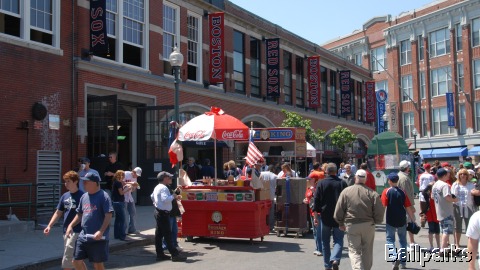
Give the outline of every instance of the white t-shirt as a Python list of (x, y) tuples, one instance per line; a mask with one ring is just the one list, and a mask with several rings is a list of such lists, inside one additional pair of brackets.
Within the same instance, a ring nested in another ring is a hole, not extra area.
[[(480, 216), (480, 212), (476, 212), (471, 216), (466, 232), (466, 236), (473, 239), (480, 240)], [(480, 251), (480, 241), (479, 242), (479, 246), (477, 250)], [(476, 254), (472, 255), (476, 257), (478, 255)], [(480, 259), (479, 261), (479, 267), (480, 265)]]
[[(426, 173), (422, 173), (419, 177), (419, 190), (422, 191), (426, 189), (430, 183), (435, 181), (435, 180), (432, 174), (425, 172)], [(419, 194), (419, 200), (423, 202), (425, 202), (426, 201), (421, 191)]]
[[(125, 183), (130, 184), (137, 182), (137, 178), (134, 178), (131, 171), (125, 171), (125, 177), (124, 179)], [(134, 202), (134, 200), (132, 194), (132, 190), (136, 190), (135, 189), (134, 187), (133, 189), (129, 191), (124, 193), (125, 201), (126, 202)]]
[(262, 172), (261, 171), (260, 178), (264, 183), (264, 187), (269, 187), (270, 189), (270, 197), (272, 201), (275, 197), (275, 191), (277, 184), (277, 175), (272, 172), (268, 171), (264, 171), (266, 172)]
[(439, 180), (433, 185), (432, 190), (432, 192), (435, 203), (437, 218), (440, 221), (450, 216), (454, 217), (453, 216), (453, 203), (449, 202), (444, 198), (451, 194), (451, 190), (449, 185), (443, 181)]
[[(285, 177), (285, 173), (282, 171), (281, 170), (277, 176), (279, 178), (283, 178)], [(294, 170), (290, 170), (292, 171), (292, 176), (290, 177), (298, 177), (298, 175)]]

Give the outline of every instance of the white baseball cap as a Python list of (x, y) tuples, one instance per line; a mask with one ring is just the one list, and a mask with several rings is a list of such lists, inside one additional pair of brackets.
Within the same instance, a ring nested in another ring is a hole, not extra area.
[(142, 169), (139, 167), (134, 168), (133, 170), (136, 174), (139, 178), (140, 177), (142, 173)]

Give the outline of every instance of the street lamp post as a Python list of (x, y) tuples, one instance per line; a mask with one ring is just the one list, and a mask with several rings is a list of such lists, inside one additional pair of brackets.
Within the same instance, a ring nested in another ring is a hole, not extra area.
[[(183, 63), (184, 58), (183, 56), (179, 51), (178, 47), (176, 46), (175, 46), (173, 51), (170, 55), (169, 57), (169, 61), (173, 69), (174, 73), (174, 82), (175, 86), (174, 101), (174, 121), (177, 123), (176, 128), (179, 128), (179, 93), (180, 73), (180, 69)], [(175, 172), (177, 179), (177, 183), (178, 185), (179, 169), (178, 162), (176, 165), (175, 163)]]
[(418, 130), (417, 132), (416, 128), (413, 128), (412, 133), (414, 140), (414, 148), (415, 152), (417, 148), (416, 142), (416, 138), (418, 134)]

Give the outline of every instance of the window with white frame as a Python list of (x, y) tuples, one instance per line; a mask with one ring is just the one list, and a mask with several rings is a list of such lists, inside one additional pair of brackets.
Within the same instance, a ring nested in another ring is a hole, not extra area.
[(476, 18), (472, 20), (471, 28), (472, 34), (472, 47), (475, 47), (480, 45), (480, 18)]
[(456, 44), (456, 50), (458, 51), (462, 51), (463, 44), (462, 43), (462, 28), (461, 24), (456, 24), (455, 26)]
[(402, 101), (404, 102), (411, 101), (413, 98), (413, 88), (412, 75), (404, 75), (406, 76), (402, 76), (401, 81), (402, 97)]
[(419, 60), (424, 60), (424, 39), (422, 35), (419, 35), (418, 38), (418, 56)]
[(235, 89), (238, 93), (239, 92), (245, 93), (245, 68), (244, 39), (244, 34), (238, 31), (234, 30), (233, 41), (234, 45), (233, 60), (234, 73)]
[(261, 41), (251, 36), (250, 41), (250, 80), (251, 88), (250, 86), (251, 95), (255, 97), (261, 97)]
[(292, 63), (291, 65), (292, 59), (292, 54), (284, 50), (283, 55), (283, 59), (284, 79), (284, 100), (285, 104), (292, 105)]
[(435, 57), (443, 55), (450, 53), (450, 34), (448, 29), (444, 28), (430, 33), (429, 36), (429, 51), (430, 57)]
[(459, 104), (459, 134), (462, 135), (466, 134), (466, 117), (465, 104)]
[(360, 52), (359, 54), (355, 54), (353, 55), (354, 59), (354, 63), (359, 66), (362, 66), (362, 55)]
[(480, 59), (476, 59), (478, 60), (474, 60), (473, 70), (473, 74), (474, 78), (473, 77), (474, 84), (474, 88), (476, 89), (480, 88)]
[(200, 40), (201, 34), (201, 17), (198, 15), (189, 13), (187, 16), (187, 24), (188, 30), (187, 43), (188, 49), (187, 56), (188, 72), (187, 70), (189, 80), (200, 82), (201, 78), (200, 73), (202, 69), (200, 65), (201, 57), (201, 44)]
[(388, 95), (388, 80), (382, 80), (384, 81), (379, 81), (375, 82), (375, 90), (379, 90), (382, 89), (386, 91)]
[(420, 90), (420, 95), (421, 99), (425, 99), (426, 97), (426, 87), (425, 72), (419, 72), (419, 76), (420, 84), (419, 82)]
[(475, 103), (475, 123), (477, 133), (479, 130), (480, 132), (480, 101), (479, 103)]
[(426, 137), (427, 135), (427, 130), (428, 124), (427, 119), (426, 110), (421, 110), (421, 126), (422, 124), (421, 135), (422, 137)]
[(387, 61), (385, 47), (380, 47), (371, 50), (371, 70), (374, 71), (382, 71), (386, 69), (387, 65)]
[(430, 86), (431, 90), (431, 96), (433, 97), (437, 96), (444, 95), (448, 92), (451, 92), (452, 90), (451, 69), (449, 65), (448, 67), (443, 67), (431, 70), (431, 82)]
[(163, 50), (164, 74), (173, 74), (173, 70), (170, 64), (169, 59), (170, 54), (172, 53), (175, 46), (180, 46), (179, 23), (180, 25), (179, 14), (180, 10), (178, 6), (173, 5), (167, 2), (164, 2), (163, 9)]
[(403, 138), (406, 139), (411, 138), (412, 136), (412, 131), (414, 128), (414, 114), (413, 112), (409, 112), (407, 113), (403, 113)]
[(457, 84), (458, 90), (459, 92), (463, 92), (464, 88), (464, 74), (463, 63), (458, 63), (457, 66)]
[(453, 128), (448, 127), (448, 118), (447, 109), (446, 107), (442, 107), (440, 108), (436, 108), (432, 109), (432, 116), (433, 136), (444, 135), (453, 133)]
[[(60, 29), (59, 25), (60, 17), (60, 0), (31, 0), (27, 1), (13, 0), (0, 0), (0, 34), (18, 37), (27, 41), (33, 41), (59, 48), (60, 46)], [(25, 23), (29, 21), (29, 24)]]
[(410, 40), (405, 40), (400, 42), (400, 65), (406, 65), (411, 63), (411, 44)]

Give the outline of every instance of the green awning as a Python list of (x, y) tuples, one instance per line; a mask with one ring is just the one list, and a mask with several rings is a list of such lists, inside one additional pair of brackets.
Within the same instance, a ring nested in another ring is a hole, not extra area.
[(409, 153), (408, 145), (400, 134), (393, 132), (383, 132), (378, 134), (372, 138), (371, 142), (368, 146), (367, 155), (372, 155), (399, 154), (405, 154)]

